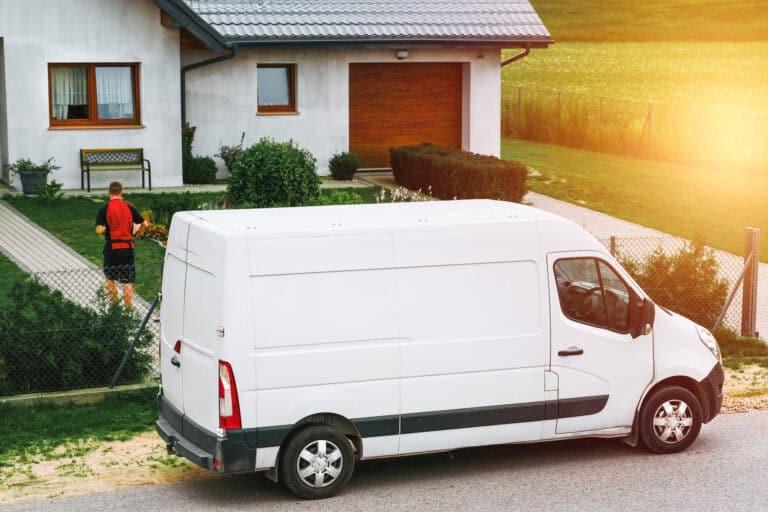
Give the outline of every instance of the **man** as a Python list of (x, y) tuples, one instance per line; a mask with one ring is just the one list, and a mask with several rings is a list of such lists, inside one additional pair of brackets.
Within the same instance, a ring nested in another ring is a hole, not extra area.
[[(109, 184), (110, 201), (100, 209), (96, 217), (96, 235), (103, 235), (105, 239), (104, 253), (104, 272), (106, 280), (106, 289), (113, 303), (119, 302), (116, 281), (123, 284), (123, 294), (125, 306), (131, 309), (133, 298), (133, 283), (135, 279), (135, 260), (133, 234), (139, 235), (149, 226), (149, 222), (142, 218), (141, 214), (132, 206), (123, 201), (123, 188), (120, 182), (115, 181)], [(139, 224), (138, 228), (134, 229), (135, 224)]]

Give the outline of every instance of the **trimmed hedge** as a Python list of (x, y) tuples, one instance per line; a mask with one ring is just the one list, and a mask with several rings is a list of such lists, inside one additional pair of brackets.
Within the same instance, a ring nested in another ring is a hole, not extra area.
[(445, 199), (463, 199), (486, 198), (520, 202), (526, 192), (527, 167), (517, 162), (504, 160), (494, 157), (471, 153), (424, 143), (419, 145), (390, 148), (391, 163), (395, 179), (398, 184), (413, 190), (420, 190), (435, 197)]

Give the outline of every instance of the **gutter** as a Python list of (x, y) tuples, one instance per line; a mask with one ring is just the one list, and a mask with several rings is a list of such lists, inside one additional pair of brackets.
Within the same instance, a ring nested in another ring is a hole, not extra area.
[(501, 62), (500, 67), (502, 68), (508, 65), (529, 55), (530, 54), (531, 46), (526, 44), (524, 51), (505, 60)]
[(187, 30), (190, 32), (212, 50), (219, 53), (227, 49), (228, 45), (225, 39), (212, 27), (207, 23), (182, 0), (154, 0), (155, 4), (164, 12), (171, 17), (178, 26)]
[(181, 125), (183, 130), (186, 123), (186, 73), (189, 71), (207, 66), (231, 59), (235, 57), (237, 52), (237, 46), (233, 46), (227, 54), (215, 57), (205, 60), (186, 65), (181, 68), (180, 84), (181, 94)]

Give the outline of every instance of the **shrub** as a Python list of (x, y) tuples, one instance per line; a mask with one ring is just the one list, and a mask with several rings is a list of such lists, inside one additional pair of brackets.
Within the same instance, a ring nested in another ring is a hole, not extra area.
[[(140, 322), (120, 306), (104, 302), (96, 309), (81, 307), (65, 299), (60, 292), (51, 290), (30, 279), (20, 279), (10, 290), (7, 306), (0, 310), (0, 394), (28, 393), (46, 390), (58, 390), (104, 386), (109, 384)], [(153, 340), (147, 331), (139, 340), (123, 374), (123, 382), (138, 382), (148, 377), (151, 366), (151, 355), (145, 350)]]
[(244, 140), (245, 136), (245, 132), (243, 132), (240, 140), (237, 145), (220, 145), (219, 152), (215, 155), (223, 160), (226, 168), (231, 173), (235, 159), (239, 156), (243, 149)]
[(428, 191), (436, 197), (446, 199), (463, 199), (480, 198), (499, 199), (520, 202), (526, 192), (527, 168), (520, 163), (427, 144), (391, 148), (391, 162), (394, 176), (398, 184), (414, 190)]
[(209, 184), (215, 181), (217, 169), (215, 161), (211, 157), (193, 156), (186, 175), (184, 176), (183, 181), (188, 184)]
[(169, 225), (173, 214), (179, 211), (187, 211), (200, 209), (198, 203), (194, 196), (189, 191), (182, 193), (163, 193), (152, 195), (146, 199), (150, 212), (150, 219), (153, 223), (158, 224)]
[(263, 137), (259, 142), (244, 150), (235, 161), (227, 190), (230, 199), (235, 203), (248, 203), (256, 207), (298, 206), (320, 196), (319, 179), (316, 173), (316, 160), (308, 151), (298, 147), (292, 142), (279, 142)]
[(47, 183), (38, 189), (38, 196), (42, 199), (50, 203), (57, 202), (65, 195), (61, 191), (63, 186), (62, 183), (53, 180), (49, 183)]
[(183, 179), (185, 183), (188, 175), (191, 171), (193, 156), (192, 149), (196, 127), (192, 126), (188, 123), (186, 123), (182, 130), (182, 167)]
[(768, 343), (757, 338), (743, 337), (729, 329), (721, 327), (714, 333), (722, 352), (723, 357), (764, 357), (768, 356)]
[(351, 180), (361, 165), (359, 158), (354, 153), (346, 152), (342, 152), (333, 155), (329, 162), (329, 169), (333, 178), (337, 180)]
[(655, 302), (684, 316), (705, 327), (712, 327), (724, 305), (729, 288), (727, 280), (718, 277), (719, 265), (712, 250), (698, 242), (690, 242), (676, 253), (668, 255), (660, 248), (642, 262), (624, 259), (621, 262), (624, 267)]
[(326, 194), (322, 194), (318, 197), (308, 201), (305, 205), (330, 205), (353, 204), (361, 204), (364, 202), (362, 197), (358, 194), (354, 192), (341, 190), (332, 190)]

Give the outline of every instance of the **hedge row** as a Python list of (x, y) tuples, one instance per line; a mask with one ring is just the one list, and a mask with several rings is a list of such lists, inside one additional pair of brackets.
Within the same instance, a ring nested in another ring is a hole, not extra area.
[(462, 199), (485, 198), (520, 202), (526, 192), (527, 167), (517, 162), (502, 160), (497, 158), (426, 144), (411, 146), (390, 148), (391, 163), (395, 179), (398, 184), (413, 190), (420, 190), (435, 197), (445, 199)]

